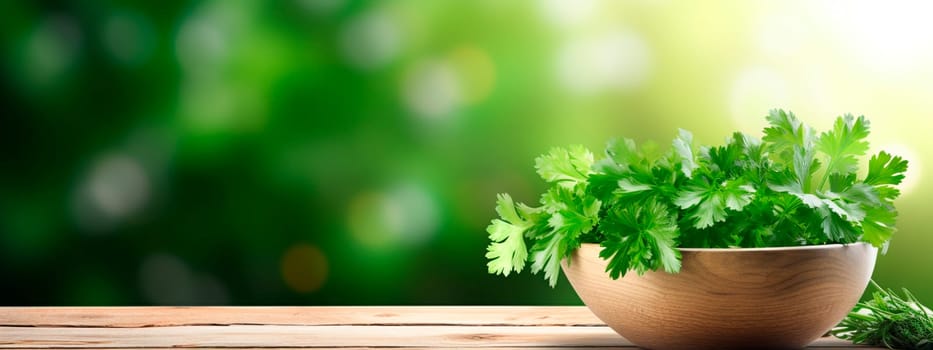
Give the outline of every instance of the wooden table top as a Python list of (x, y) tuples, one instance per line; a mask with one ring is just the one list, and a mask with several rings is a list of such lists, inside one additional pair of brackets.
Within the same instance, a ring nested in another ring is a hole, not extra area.
[[(0, 307), (0, 348), (84, 348), (107, 349), (150, 348), (309, 348), (321, 349), (386, 348), (485, 348), (547, 349), (568, 348), (635, 348), (632, 344), (612, 331), (584, 307), (421, 307), (24, 307)], [(867, 349), (839, 339), (825, 337), (811, 344), (811, 348), (854, 349)]]

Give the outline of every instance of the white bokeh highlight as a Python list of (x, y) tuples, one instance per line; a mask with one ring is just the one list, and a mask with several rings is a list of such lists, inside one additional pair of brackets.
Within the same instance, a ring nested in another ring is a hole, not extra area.
[(557, 53), (556, 74), (560, 85), (575, 93), (590, 94), (612, 89), (629, 90), (639, 87), (649, 78), (652, 67), (652, 56), (650, 48), (643, 37), (636, 32), (625, 30), (618, 30), (612, 32), (575, 39), (565, 44)]
[(881, 2), (862, 0), (854, 1), (828, 1), (806, 2), (812, 9), (813, 16), (831, 36), (829, 42), (845, 50), (846, 58), (856, 62), (861, 68), (870, 70), (883, 78), (912, 78), (911, 73), (927, 65), (933, 57), (933, 22), (928, 19), (933, 10), (933, 3), (922, 1), (897, 1)]
[(44, 88), (59, 81), (76, 63), (82, 46), (82, 34), (77, 22), (71, 17), (63, 15), (53, 15), (40, 20), (34, 29), (26, 37), (21, 55), (23, 69), (22, 73), (26, 83), (37, 88)]
[(104, 155), (94, 160), (87, 172), (78, 186), (73, 201), (73, 211), (77, 224), (88, 233), (108, 232), (140, 212), (147, 204), (152, 194), (152, 184), (150, 176), (139, 160), (127, 154), (115, 153)]
[(240, 30), (247, 25), (245, 15), (242, 10), (233, 3), (219, 2), (215, 3), (206, 3), (196, 9), (182, 20), (175, 37), (175, 53), (178, 61), (187, 78), (215, 78), (231, 58), (234, 41)]
[(438, 205), (427, 190), (417, 184), (405, 184), (390, 190), (387, 194), (383, 209), (385, 222), (388, 232), (394, 236), (399, 241), (407, 245), (419, 245), (425, 243), (437, 231), (439, 223), (439, 212)]
[(600, 0), (543, 0), (536, 2), (539, 4), (541, 13), (544, 19), (553, 24), (562, 27), (578, 26), (586, 23), (593, 18), (598, 11), (600, 4)]
[(401, 48), (401, 33), (398, 23), (388, 12), (376, 9), (360, 15), (350, 20), (342, 29), (338, 38), (341, 52), (346, 61), (355, 67), (364, 70), (371, 70), (383, 67), (392, 61), (398, 54)]
[(130, 12), (114, 12), (102, 22), (101, 41), (105, 50), (116, 63), (129, 67), (136, 67), (146, 62), (153, 54), (155, 47), (155, 30), (150, 20), (141, 14)]
[(410, 67), (403, 78), (402, 87), (402, 99), (405, 105), (414, 115), (427, 120), (441, 120), (451, 116), (462, 101), (461, 83), (458, 78), (457, 73), (447, 61), (436, 59), (429, 59), (415, 63)]
[(140, 288), (146, 300), (155, 305), (220, 305), (229, 303), (230, 299), (229, 292), (220, 280), (212, 276), (198, 273), (194, 271), (182, 260), (176, 256), (164, 253), (157, 253), (147, 256), (141, 263), (138, 275)]
[(415, 183), (407, 183), (397, 185), (380, 192), (368, 193), (362, 193), (352, 200), (348, 212), (348, 227), (354, 239), (365, 246), (378, 249), (395, 247), (400, 246), (405, 247), (420, 246), (430, 241), (437, 232), (440, 224), (440, 209), (438, 203), (424, 187)]

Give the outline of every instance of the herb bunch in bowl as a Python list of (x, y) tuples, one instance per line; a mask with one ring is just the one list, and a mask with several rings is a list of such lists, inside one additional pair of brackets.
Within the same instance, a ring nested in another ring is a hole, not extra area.
[(523, 271), (528, 265), (533, 273), (542, 273), (551, 286), (556, 285), (561, 262), (583, 243), (597, 243), (602, 247), (600, 258), (608, 260), (607, 273), (615, 279), (631, 271), (638, 273), (661, 269), (674, 274), (680, 270), (680, 248), (773, 247), (865, 242), (884, 249), (895, 230), (896, 210), (892, 202), (901, 194), (895, 186), (903, 180), (908, 161), (883, 151), (869, 157), (867, 173), (859, 174), (859, 159), (868, 152), (869, 120), (848, 115), (837, 118), (831, 130), (820, 133), (798, 120), (791, 111), (771, 110), (762, 139), (736, 131), (722, 146), (695, 146), (691, 132), (680, 130), (668, 151), (661, 152), (624, 138), (610, 141), (601, 159), (582, 146), (556, 148), (534, 160), (537, 173), (550, 185), (536, 207), (516, 202), (507, 194), (499, 194), (496, 209), (499, 215), (487, 229), (491, 241), (487, 249), (488, 272), (505, 275)]

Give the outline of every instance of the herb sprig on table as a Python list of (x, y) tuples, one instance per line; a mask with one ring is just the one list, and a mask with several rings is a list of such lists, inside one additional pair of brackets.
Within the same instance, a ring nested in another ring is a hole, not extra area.
[(632, 271), (640, 273), (661, 269), (674, 274), (680, 270), (679, 247), (709, 248), (795, 246), (865, 241), (883, 249), (895, 230), (896, 211), (893, 202), (900, 194), (897, 188), (907, 169), (907, 161), (882, 151), (869, 158), (867, 175), (858, 175), (858, 161), (868, 150), (869, 120), (848, 115), (837, 118), (831, 130), (820, 133), (799, 121), (793, 113), (773, 109), (766, 118), (769, 124), (761, 139), (737, 131), (719, 146), (696, 146), (691, 133), (681, 129), (666, 153), (624, 138), (610, 141), (601, 159), (581, 145), (553, 149), (535, 160), (536, 171), (550, 185), (535, 207), (516, 202), (507, 194), (499, 194), (496, 209), (500, 217), (487, 228), (491, 242), (486, 252), (489, 273), (506, 275), (521, 272), (529, 265), (532, 273), (542, 273), (551, 286), (556, 285), (561, 262), (583, 243), (598, 243), (603, 247), (599, 257), (609, 260), (607, 271), (613, 279)]
[(878, 289), (868, 301), (859, 303), (849, 315), (831, 332), (834, 336), (861, 344), (887, 347), (893, 349), (918, 349), (933, 350), (933, 312), (928, 308), (922, 305), (907, 289), (903, 290), (903, 298), (892, 290), (885, 290), (872, 280), (873, 285)]

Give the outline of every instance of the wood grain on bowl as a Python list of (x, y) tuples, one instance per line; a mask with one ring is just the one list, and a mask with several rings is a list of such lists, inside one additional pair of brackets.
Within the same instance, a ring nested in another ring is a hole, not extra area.
[(778, 248), (726, 249), (682, 249), (682, 269), (679, 273), (649, 272), (641, 276), (631, 271), (619, 280), (612, 280), (605, 271), (607, 262), (597, 256), (602, 248), (595, 244), (584, 244), (562, 266), (573, 287), (584, 302), (598, 317), (623, 336), (638, 345), (652, 349), (801, 348), (818, 338), (839, 322), (853, 307), (865, 289), (873, 269), (877, 250), (866, 243)]

